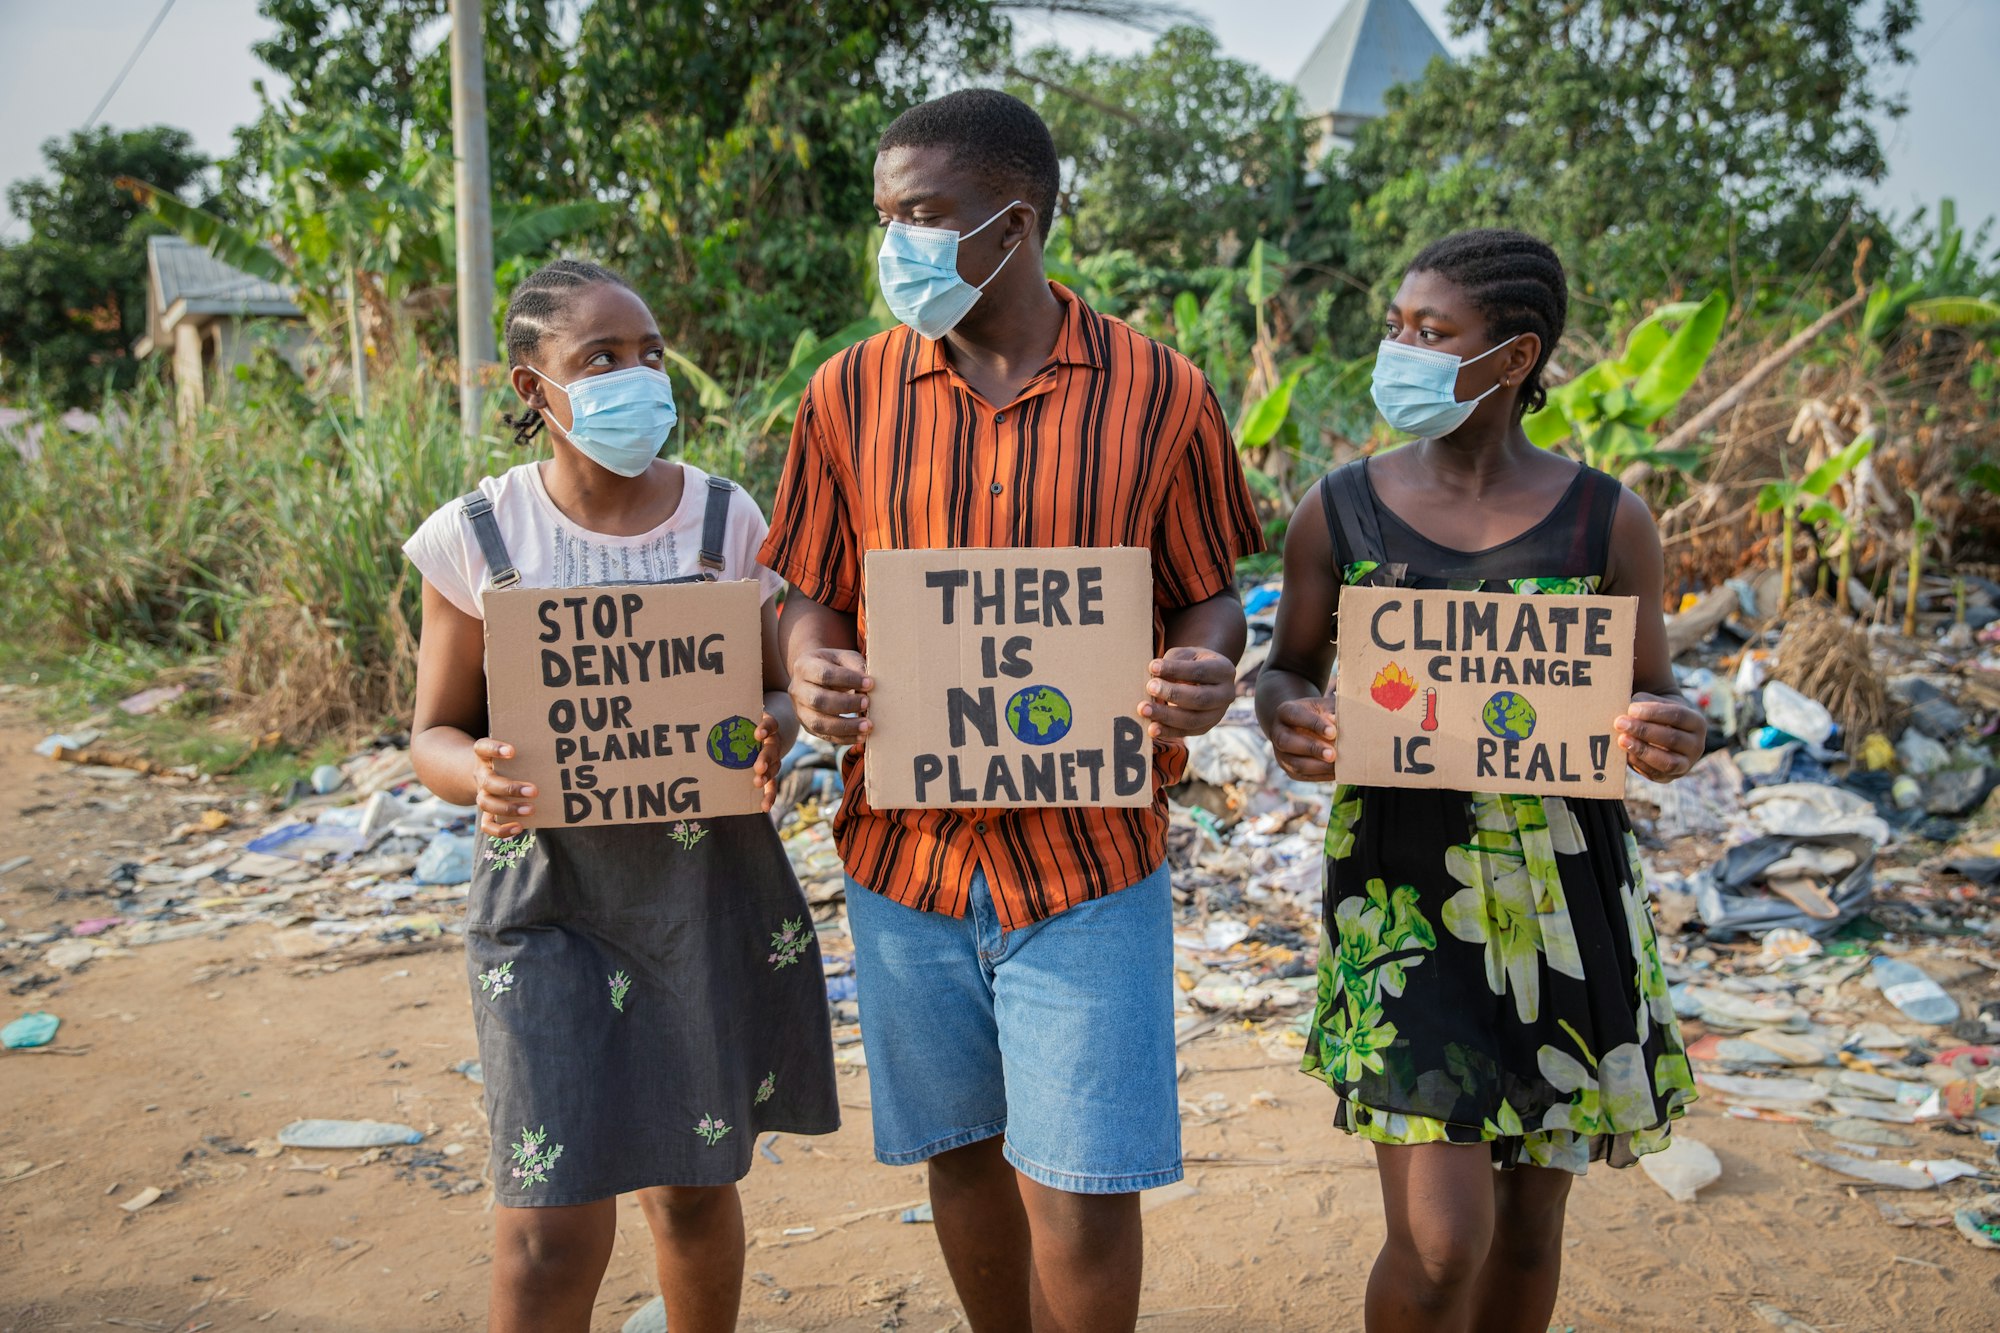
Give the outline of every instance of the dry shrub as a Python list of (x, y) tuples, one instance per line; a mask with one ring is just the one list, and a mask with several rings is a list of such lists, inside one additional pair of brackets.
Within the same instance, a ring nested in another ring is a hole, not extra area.
[(1872, 665), (1867, 634), (1852, 620), (1822, 601), (1796, 602), (1787, 614), (1771, 676), (1824, 705), (1848, 735), (1856, 740), (1874, 732), (1887, 732), (1896, 710), (1882, 678)]

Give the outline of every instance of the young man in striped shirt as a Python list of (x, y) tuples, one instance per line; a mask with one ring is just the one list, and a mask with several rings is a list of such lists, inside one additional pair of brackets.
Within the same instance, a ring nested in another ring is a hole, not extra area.
[[(1204, 376), (1177, 353), (1094, 311), (1043, 273), (1042, 252), (1058, 190), (1057, 152), (1032, 109), (1003, 93), (973, 89), (911, 109), (882, 135), (875, 170), (884, 296), (904, 325), (849, 349), (820, 368), (803, 399), (762, 560), (792, 583), (781, 632), (802, 724), (849, 751), (836, 835), (845, 866), (878, 1158), (894, 1166), (927, 1162), (939, 1242), (975, 1333), (1134, 1328), (1143, 1254), (1137, 1192), (1182, 1176), (1172, 1023), (1172, 903), (1165, 864), (1166, 786), (1185, 768), (1184, 738), (1212, 728), (1227, 708), (1246, 631), (1232, 570), (1263, 543), (1227, 423)], [(872, 810), (863, 783), (871, 685), (861, 604), (862, 554), (869, 549), (1140, 546), (1152, 551), (1156, 659), (1132, 693), (1156, 746), (1152, 807)]]

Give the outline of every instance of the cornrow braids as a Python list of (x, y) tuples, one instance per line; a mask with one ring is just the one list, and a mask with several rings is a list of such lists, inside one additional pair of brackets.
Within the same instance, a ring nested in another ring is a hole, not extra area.
[[(595, 285), (610, 284), (632, 290), (629, 283), (614, 271), (592, 262), (566, 258), (553, 261), (536, 271), (515, 288), (508, 301), (504, 329), (504, 339), (509, 367), (524, 365), (537, 353), (545, 336), (554, 330), (576, 293)], [(502, 420), (513, 429), (515, 445), (526, 447), (545, 424), (540, 412), (525, 407), (518, 414), (503, 414)]]
[(1548, 397), (1541, 375), (1565, 327), (1567, 308), (1567, 280), (1561, 261), (1550, 245), (1526, 233), (1505, 229), (1473, 229), (1452, 234), (1425, 247), (1408, 266), (1408, 271), (1434, 273), (1462, 288), (1486, 321), (1489, 339), (1497, 343), (1526, 332), (1538, 335), (1541, 345), (1538, 358), (1522, 383), (1516, 409), (1517, 416), (1542, 409)]

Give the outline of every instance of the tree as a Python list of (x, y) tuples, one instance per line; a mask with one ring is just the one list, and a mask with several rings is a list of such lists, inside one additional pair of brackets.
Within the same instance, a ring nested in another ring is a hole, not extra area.
[(146, 234), (161, 230), (136, 200), (113, 183), (121, 176), (138, 176), (178, 195), (194, 185), (208, 164), (185, 131), (162, 126), (135, 131), (85, 130), (43, 144), (48, 176), (16, 183), (8, 192), (9, 210), (29, 227), (27, 240), (0, 247), (0, 381), (12, 390), (32, 374), (52, 401), (74, 406), (94, 402), (108, 387), (125, 388), (135, 381), (138, 367), (130, 348), (146, 328)]
[[(1616, 302), (1729, 277), (1731, 260), (1797, 245), (1777, 233), (1805, 207), (1826, 218), (1818, 244), (1832, 240), (1859, 184), (1879, 180), (1885, 169), (1876, 118), (1901, 114), (1901, 99), (1882, 90), (1885, 70), (1912, 58), (1904, 42), (1916, 20), (1917, 0), (1885, 0), (1865, 7), (1847, 0), (1451, 0), (1451, 25), (1459, 36), (1480, 35), (1484, 49), (1454, 65), (1436, 61), (1421, 81), (1389, 92), (1385, 116), (1362, 129), (1345, 167), (1366, 199), (1355, 212), (1355, 267), (1386, 283), (1423, 243), (1464, 226), (1509, 224), (1543, 235), (1565, 257), (1583, 324), (1613, 322)], [(1372, 307), (1353, 318), (1372, 322)]]
[(1252, 66), (1222, 55), (1215, 36), (1200, 27), (1172, 27), (1147, 51), (1126, 57), (1074, 53), (1057, 45), (1035, 48), (1008, 70), (1008, 89), (1034, 106), (1048, 123), (1066, 167), (1061, 210), (1071, 219), (1071, 243), (1079, 260), (1115, 248), (1130, 251), (1142, 263), (1192, 269), (1227, 261), (1225, 241), (1239, 249), (1260, 235), (1276, 235), (1285, 227), (1301, 186), (1310, 141), (1289, 87)]

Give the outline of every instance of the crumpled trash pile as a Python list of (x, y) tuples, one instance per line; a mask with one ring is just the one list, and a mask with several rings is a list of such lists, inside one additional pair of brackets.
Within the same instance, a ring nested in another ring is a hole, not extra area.
[(65, 926), (0, 935), (0, 954), (24, 974), (12, 984), (17, 992), (53, 981), (58, 975), (144, 946), (190, 937), (217, 936), (246, 925), (264, 928), (254, 946), (281, 959), (312, 960), (312, 966), (337, 966), (343, 960), (411, 952), (462, 932), (463, 906), (472, 869), (474, 811), (433, 798), (416, 780), (405, 749), (372, 749), (315, 774), (315, 792), (276, 815), (259, 799), (194, 798), (205, 807), (156, 847), (129, 846), (91, 895), (92, 903)]

